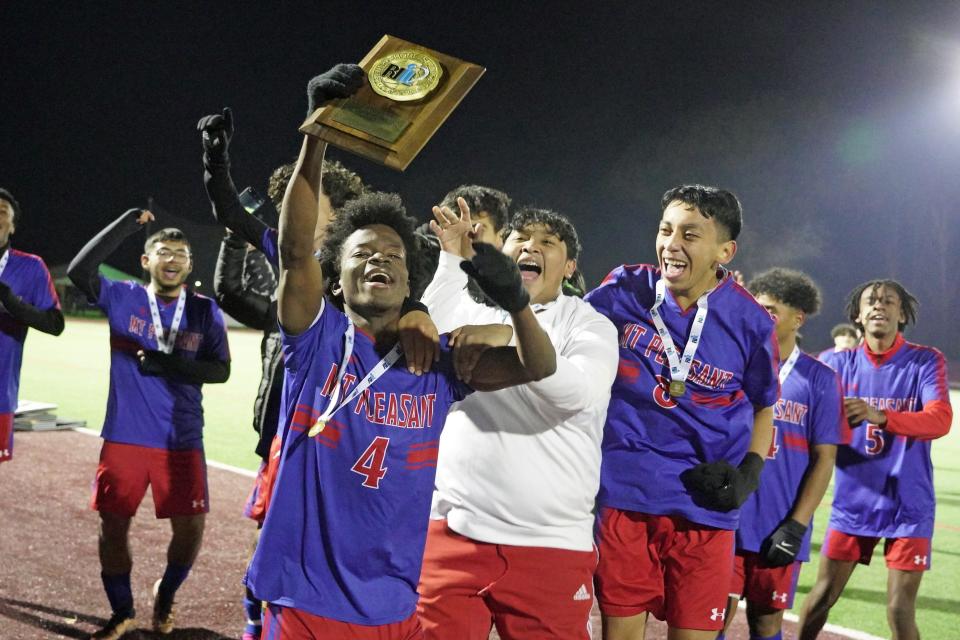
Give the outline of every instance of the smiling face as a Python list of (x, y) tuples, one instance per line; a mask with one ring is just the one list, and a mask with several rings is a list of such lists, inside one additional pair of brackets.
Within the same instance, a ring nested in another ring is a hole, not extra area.
[(9, 236), (13, 234), (15, 230), (15, 219), (14, 209), (11, 203), (4, 199), (0, 198), (0, 246), (4, 245), (9, 241)]
[(366, 312), (381, 313), (394, 310), (399, 311), (405, 297), (409, 295), (409, 275), (406, 260), (407, 250), (399, 234), (388, 225), (374, 224), (355, 230), (342, 245), (339, 260), (340, 271), (339, 282), (331, 289), (335, 295), (342, 294), (345, 306), (363, 316)]
[(881, 341), (895, 335), (899, 329), (900, 324), (906, 322), (903, 310), (903, 303), (897, 292), (892, 288), (881, 285), (874, 287), (867, 287), (860, 296), (860, 311), (857, 319), (858, 323), (863, 329), (863, 333)]
[(143, 268), (150, 276), (152, 284), (156, 293), (162, 295), (178, 295), (181, 287), (192, 271), (192, 259), (189, 245), (183, 241), (175, 240), (162, 240), (154, 243), (146, 254), (141, 256), (141, 264)]
[(717, 267), (730, 261), (736, 252), (736, 242), (729, 239), (727, 233), (714, 219), (703, 216), (697, 208), (678, 201), (673, 201), (664, 209), (656, 241), (656, 250), (659, 264), (666, 287), (672, 291), (677, 298), (688, 304), (715, 285)]
[(542, 304), (555, 300), (560, 294), (563, 279), (571, 276), (576, 268), (576, 261), (568, 259), (566, 243), (562, 240), (544, 224), (531, 224), (520, 229), (512, 231), (503, 244), (502, 252), (515, 260), (519, 267), (524, 286), (529, 294), (533, 303)]

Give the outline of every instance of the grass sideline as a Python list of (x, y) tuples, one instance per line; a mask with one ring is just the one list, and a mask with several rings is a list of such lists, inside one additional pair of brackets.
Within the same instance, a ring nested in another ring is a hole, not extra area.
[[(57, 339), (31, 330), (26, 343), (20, 390), (20, 398), (57, 403), (59, 415), (85, 419), (89, 428), (100, 430), (106, 405), (109, 361), (107, 325), (104, 321), (68, 318), (65, 333)], [(956, 637), (960, 626), (960, 594), (955, 577), (960, 574), (960, 391), (950, 393), (955, 412), (952, 433), (932, 444), (938, 502), (936, 530), (933, 541), (933, 569), (923, 578), (918, 601), (918, 619), (922, 636), (934, 638)], [(205, 429), (204, 434), (207, 457), (211, 460), (251, 470), (258, 468), (259, 460), (253, 452), (256, 439), (251, 427), (253, 398), (260, 380), (259, 332), (231, 329), (229, 338), (232, 358), (232, 374), (227, 384), (204, 386)], [(885, 611), (887, 571), (883, 562), (882, 546), (876, 550), (872, 566), (857, 568), (842, 598), (831, 613), (830, 623), (884, 637), (889, 637)], [(819, 550), (828, 516), (831, 496), (827, 496), (816, 515), (813, 556), (801, 573), (794, 612), (798, 611), (816, 576)]]

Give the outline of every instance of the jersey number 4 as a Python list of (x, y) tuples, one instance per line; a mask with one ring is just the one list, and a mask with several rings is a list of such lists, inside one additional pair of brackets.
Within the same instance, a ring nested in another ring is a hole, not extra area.
[(384, 464), (386, 453), (389, 443), (389, 438), (378, 436), (371, 443), (350, 469), (364, 478), (362, 485), (367, 488), (378, 489), (380, 482), (386, 474), (388, 469)]
[(778, 432), (778, 428), (774, 424), (772, 432), (772, 438), (770, 448), (767, 456), (765, 457), (768, 459), (775, 459), (780, 448), (779, 444), (777, 442)]

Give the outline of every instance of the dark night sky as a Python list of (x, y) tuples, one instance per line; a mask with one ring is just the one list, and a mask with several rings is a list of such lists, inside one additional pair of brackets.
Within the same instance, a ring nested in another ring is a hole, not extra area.
[[(920, 324), (908, 335), (960, 357), (960, 336), (951, 320), (960, 315), (956, 280), (960, 259), (960, 4), (891, 2), (753, 3), (552, 2), (446, 3), (94, 3), (4, 2), (0, 10), (0, 184), (17, 195), (25, 214), (13, 244), (44, 256), (49, 265), (63, 264), (103, 225), (152, 195), (169, 211), (205, 226), (189, 230), (214, 246), (220, 232), (212, 223), (202, 184), (197, 119), (228, 104), (235, 110), (238, 128), (232, 151), (236, 183), (264, 189), (270, 169), (295, 157), (308, 79), (339, 61), (358, 61), (385, 32), (484, 65), (488, 72), (403, 175), (336, 151), (332, 152), (378, 189), (399, 191), (413, 214), (426, 220), (431, 205), (461, 182), (485, 184), (507, 190), (517, 203), (551, 207), (572, 217), (586, 246), (582, 266), (591, 286), (619, 262), (651, 262), (660, 195), (674, 184), (697, 181), (725, 186), (741, 196), (746, 224), (734, 266), (750, 274), (777, 265), (806, 269), (824, 289), (825, 310), (806, 327), (808, 349), (826, 346), (829, 327), (840, 320), (845, 293), (868, 277), (895, 276), (921, 299)], [(112, 262), (134, 272), (138, 250), (132, 241)], [(196, 268), (207, 292), (215, 255), (212, 248)]]

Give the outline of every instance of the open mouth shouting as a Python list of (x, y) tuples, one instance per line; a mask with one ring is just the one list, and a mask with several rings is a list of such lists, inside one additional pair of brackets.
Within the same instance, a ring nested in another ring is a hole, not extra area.
[(662, 257), (662, 270), (663, 276), (669, 280), (675, 280), (681, 278), (687, 271), (689, 267), (688, 262), (679, 259)]
[(365, 272), (363, 282), (373, 288), (387, 288), (394, 284), (394, 278), (388, 271), (378, 268), (372, 268)]
[(524, 283), (535, 281), (542, 273), (543, 269), (541, 264), (532, 256), (528, 255), (524, 255), (517, 260), (517, 265)]

